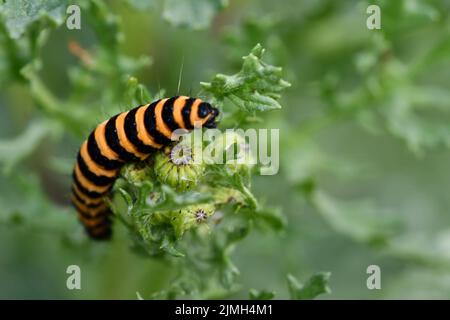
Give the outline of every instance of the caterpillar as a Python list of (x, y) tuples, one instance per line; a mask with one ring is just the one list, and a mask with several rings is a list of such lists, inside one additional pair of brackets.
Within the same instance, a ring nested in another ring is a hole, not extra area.
[(101, 240), (106, 240), (110, 238), (112, 233), (110, 216), (111, 212), (107, 204), (104, 200), (110, 193), (112, 187), (119, 174), (121, 167), (126, 163), (144, 160), (157, 150), (169, 144), (172, 140), (172, 133), (177, 129), (184, 129), (188, 131), (198, 127), (215, 128), (219, 111), (210, 104), (199, 99), (185, 96), (177, 96), (170, 98), (161, 99), (146, 105), (142, 105), (128, 111), (120, 113), (99, 124), (82, 144), (78, 152), (72, 175), (73, 179), (72, 186), (71, 201), (86, 232), (92, 239)]

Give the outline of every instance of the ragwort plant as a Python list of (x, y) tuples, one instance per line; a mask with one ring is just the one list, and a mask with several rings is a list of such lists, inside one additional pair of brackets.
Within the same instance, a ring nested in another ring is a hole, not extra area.
[[(281, 231), (285, 224), (285, 219), (278, 210), (261, 205), (251, 191), (251, 176), (257, 169), (250, 162), (239, 164), (234, 163), (216, 164), (195, 163), (195, 152), (201, 152), (185, 136), (182, 141), (167, 147), (160, 151), (147, 162), (127, 165), (124, 169), (120, 181), (116, 184), (117, 196), (112, 203), (115, 214), (122, 221), (129, 231), (135, 249), (148, 255), (169, 258), (171, 263), (175, 263), (180, 273), (164, 295), (171, 298), (179, 294), (207, 297), (221, 296), (223, 290), (236, 290), (235, 279), (239, 272), (231, 260), (230, 255), (236, 243), (245, 238), (254, 226), (265, 226), (275, 231)], [(281, 69), (267, 64), (262, 61), (263, 48), (259, 44), (243, 60), (243, 67), (239, 73), (229, 76), (220, 74), (214, 77), (211, 83), (201, 83), (210, 99), (218, 108), (225, 109), (226, 98), (233, 106), (234, 112), (225, 113), (224, 117), (235, 118), (240, 115), (281, 108), (277, 100), (282, 89), (288, 87), (288, 83), (281, 79)], [(246, 140), (237, 134), (224, 134), (215, 140), (222, 140), (216, 152), (224, 155), (232, 148), (238, 149), (244, 146)]]
[[(266, 207), (251, 192), (252, 175), (259, 169), (251, 164), (194, 164), (192, 160), (196, 151), (184, 139), (160, 151), (148, 161), (130, 164), (124, 167), (114, 189), (110, 203), (115, 217), (128, 231), (132, 249), (146, 257), (163, 260), (177, 271), (168, 288), (154, 294), (152, 298), (175, 298), (180, 296), (202, 298), (226, 297), (240, 290), (236, 280), (239, 271), (230, 258), (233, 250), (254, 228), (281, 232), (287, 221), (278, 209)], [(91, 49), (85, 49), (75, 41), (69, 42), (69, 50), (78, 60), (77, 65), (69, 68), (70, 92), (66, 98), (62, 98), (50, 89), (41, 78), (42, 64), (41, 50), (47, 42), (52, 31), (64, 24), (68, 2), (61, 0), (26, 2), (28, 1), (5, 1), (0, 7), (0, 52), (4, 62), (1, 66), (1, 84), (19, 83), (26, 87), (38, 110), (38, 117), (17, 140), (28, 140), (27, 148), (13, 148), (10, 141), (2, 142), (0, 148), (13, 151), (2, 153), (1, 161), (6, 174), (32, 153), (43, 139), (50, 137), (55, 141), (60, 141), (65, 131), (80, 139), (94, 126), (99, 117), (98, 106), (132, 107), (146, 103), (164, 94), (164, 89), (153, 95), (133, 75), (152, 64), (152, 60), (145, 56), (135, 58), (123, 54), (120, 46), (124, 39), (120, 19), (104, 2), (96, 0), (78, 2), (98, 41)], [(218, 74), (209, 82), (202, 82), (200, 95), (222, 110), (221, 127), (248, 127), (258, 113), (280, 109), (279, 99), (289, 83), (282, 79), (282, 69), (262, 61), (264, 50), (258, 43), (243, 59), (241, 70), (233, 75)], [(214, 13), (226, 6), (227, 2), (204, 1), (196, 3), (183, 4), (179, 1), (165, 0), (162, 16), (170, 23), (180, 24), (195, 29), (207, 27)], [(45, 215), (34, 215), (15, 212), (6, 218), (5, 223), (19, 224), (25, 227), (60, 232), (67, 241), (73, 232), (75, 216), (61, 218), (61, 208), (51, 203), (43, 193), (39, 192), (33, 195), (47, 206)], [(310, 298), (329, 291), (327, 284), (329, 273), (318, 273), (302, 286), (292, 275), (288, 276), (289, 291), (293, 299)], [(54, 171), (68, 173), (72, 160), (55, 157), (49, 160)], [(250, 299), (272, 299), (275, 293), (265, 290), (250, 290)], [(223, 152), (245, 143), (242, 137), (235, 135), (230, 144), (224, 145)], [(31, 189), (39, 190), (39, 185), (32, 179), (27, 179)], [(128, 1), (131, 7), (144, 9), (138, 1)], [(23, 184), (24, 175), (12, 178)], [(200, 10), (200, 18), (195, 10), (200, 6), (209, 10)]]

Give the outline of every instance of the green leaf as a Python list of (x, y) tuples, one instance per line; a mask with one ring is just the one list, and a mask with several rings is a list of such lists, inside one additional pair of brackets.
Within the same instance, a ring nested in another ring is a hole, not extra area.
[(123, 198), (127, 206), (127, 213), (132, 212), (134, 205), (133, 200), (131, 196), (127, 191), (122, 188), (118, 188), (118, 191)]
[(40, 143), (50, 132), (51, 128), (47, 122), (39, 121), (33, 121), (22, 134), (12, 139), (8, 139), (0, 140), (0, 162), (3, 168), (3, 172), (6, 174), (10, 173), (13, 168), (22, 160), (26, 158), (38, 147)]
[(260, 208), (255, 211), (250, 213), (250, 218), (254, 218), (258, 226), (267, 228), (271, 230), (280, 231), (284, 230), (287, 224), (286, 216), (282, 214), (281, 210), (274, 208)]
[(270, 300), (274, 298), (276, 292), (263, 290), (250, 289), (249, 294), (249, 299), (252, 300)]
[(211, 178), (213, 183), (221, 186), (230, 187), (240, 192), (242, 195), (247, 206), (248, 206), (252, 209), (258, 209), (258, 202), (257, 200), (250, 190), (247, 183), (248, 178), (243, 173), (228, 171), (225, 165), (214, 165), (209, 167)]
[(212, 199), (212, 195), (208, 193), (191, 191), (180, 194), (176, 192), (168, 186), (164, 185), (161, 187), (162, 191), (161, 198), (156, 202), (151, 202), (147, 204), (155, 211), (170, 211), (179, 209), (190, 205), (203, 203), (207, 202)]
[(414, 230), (400, 234), (394, 238), (386, 249), (388, 253), (395, 256), (420, 265), (437, 266), (441, 266), (447, 269), (450, 265), (450, 252), (448, 249), (450, 246), (450, 228), (444, 228), (440, 230), (435, 230), (432, 232), (427, 232), (419, 230)]
[(137, 78), (133, 77), (130, 77), (127, 82), (126, 87), (127, 85), (126, 91), (124, 95), (124, 102), (126, 106), (134, 106), (143, 105), (151, 101), (151, 96), (145, 86), (139, 83)]
[(0, 14), (3, 18), (7, 29), (11, 38), (16, 39), (20, 37), (26, 30), (29, 25), (34, 22), (39, 20), (44, 17), (48, 18), (52, 22), (57, 25), (63, 24), (66, 13), (66, 10), (68, 2), (65, 0), (35, 0), (31, 1), (23, 0), (5, 0), (7, 1), (0, 6)]
[(77, 223), (73, 212), (67, 207), (58, 206), (52, 201), (48, 197), (43, 190), (41, 183), (37, 175), (30, 171), (23, 170), (19, 170), (13, 174), (3, 178), (5, 184), (0, 185), (0, 205), (2, 209), (0, 213), (0, 225), (6, 225), (11, 224), (25, 227), (31, 232), (40, 232), (45, 235), (48, 234), (55, 234), (61, 236), (66, 236), (76, 230)]
[(320, 190), (316, 190), (313, 194), (311, 198), (312, 203), (324, 218), (335, 230), (352, 238), (357, 241), (367, 243), (376, 246), (383, 246), (387, 244), (389, 240), (398, 230), (400, 226), (400, 221), (389, 210), (381, 209), (370, 201), (366, 200), (343, 201), (335, 198)]
[(182, 257), (186, 256), (181, 252), (179, 251), (175, 248), (175, 244), (173, 240), (169, 239), (169, 237), (164, 237), (162, 242), (160, 248), (169, 254), (175, 257)]
[(450, 117), (450, 113), (448, 109), (448, 103), (450, 96), (446, 89), (409, 86), (405, 86), (397, 89), (392, 95), (390, 100), (382, 106), (382, 113), (386, 120), (388, 130), (394, 135), (404, 140), (410, 149), (417, 154), (422, 154), (424, 149), (441, 146), (450, 147), (450, 130), (448, 123)]
[(270, 65), (261, 60), (264, 53), (263, 47), (259, 44), (253, 48), (249, 55), (243, 57), (243, 64), (241, 69), (238, 73), (231, 75), (218, 74), (213, 78), (211, 82), (202, 82), (201, 85), (204, 90), (213, 95), (214, 98), (221, 102), (226, 98), (241, 110), (250, 113), (257, 111), (265, 111), (282, 108), (278, 102), (284, 89), (290, 87), (290, 83), (282, 79), (282, 68)]
[(79, 108), (73, 108), (69, 107), (62, 102), (47, 88), (42, 80), (39, 76), (39, 65), (31, 63), (22, 68), (21, 73), (29, 82), (29, 92), (42, 111), (48, 116), (57, 120), (66, 127), (81, 135), (84, 133), (86, 128), (92, 119), (89, 119), (89, 113), (87, 110)]
[(195, 30), (203, 29), (208, 27), (217, 13), (228, 5), (228, 0), (164, 0), (163, 18), (171, 24), (180, 27), (188, 27)]
[(332, 273), (328, 272), (321, 272), (315, 274), (308, 279), (305, 284), (301, 284), (295, 277), (291, 275), (287, 275), (288, 287), (291, 299), (296, 300), (302, 300), (313, 299), (322, 294), (332, 293), (328, 285), (329, 279)]

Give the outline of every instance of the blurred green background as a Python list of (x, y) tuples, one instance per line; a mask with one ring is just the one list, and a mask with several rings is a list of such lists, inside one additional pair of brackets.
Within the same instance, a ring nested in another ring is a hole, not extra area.
[[(145, 298), (167, 287), (175, 272), (162, 261), (138, 256), (128, 249), (129, 242), (122, 226), (116, 224), (116, 235), (111, 244), (99, 244), (87, 242), (68, 202), (71, 168), (79, 145), (96, 123), (119, 111), (132, 107), (123, 98), (127, 90), (126, 81), (131, 74), (155, 94), (162, 88), (167, 96), (175, 95), (182, 68), (180, 94), (197, 95), (200, 81), (209, 81), (215, 73), (233, 74), (239, 70), (241, 59), (259, 42), (266, 48), (265, 61), (283, 68), (284, 77), (292, 84), (280, 101), (283, 109), (261, 114), (263, 122), (257, 126), (280, 129), (280, 172), (273, 176), (254, 176), (253, 190), (261, 201), (280, 208), (288, 221), (287, 229), (280, 234), (255, 231), (237, 246), (232, 256), (241, 273), (237, 280), (242, 288), (229, 298), (247, 298), (250, 288), (276, 291), (276, 298), (287, 298), (286, 273), (304, 280), (317, 271), (330, 271), (331, 294), (320, 296), (325, 299), (450, 298), (450, 170), (450, 91), (450, 1), (437, 0), (369, 1), (307, 1), (221, 0), (109, 1), (104, 6), (98, 1), (72, 1), (81, 6), (81, 30), (68, 30), (65, 25), (66, 1), (30, 1), (24, 9), (18, 8), (22, 1), (5, 1), (0, 8), (0, 166), (0, 298), (135, 299), (137, 291)], [(72, 264), (80, 265), (82, 272), (82, 290), (66, 290), (66, 267)], [(366, 9), (370, 3), (381, 7), (381, 30), (368, 30)], [(367, 267), (373, 263), (381, 268), (381, 290), (367, 290)]]

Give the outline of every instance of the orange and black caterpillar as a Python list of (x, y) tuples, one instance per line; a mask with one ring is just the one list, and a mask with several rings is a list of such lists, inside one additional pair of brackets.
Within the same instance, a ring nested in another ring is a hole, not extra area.
[(155, 151), (170, 143), (173, 131), (177, 129), (185, 129), (189, 131), (199, 126), (213, 129), (216, 125), (215, 119), (219, 113), (217, 109), (200, 99), (183, 96), (177, 96), (170, 98), (162, 99), (116, 115), (98, 125), (81, 145), (73, 172), (73, 179), (71, 200), (86, 231), (91, 238), (101, 240), (110, 238), (111, 232), (110, 210), (104, 199), (109, 193), (123, 165), (128, 162), (144, 160)]

